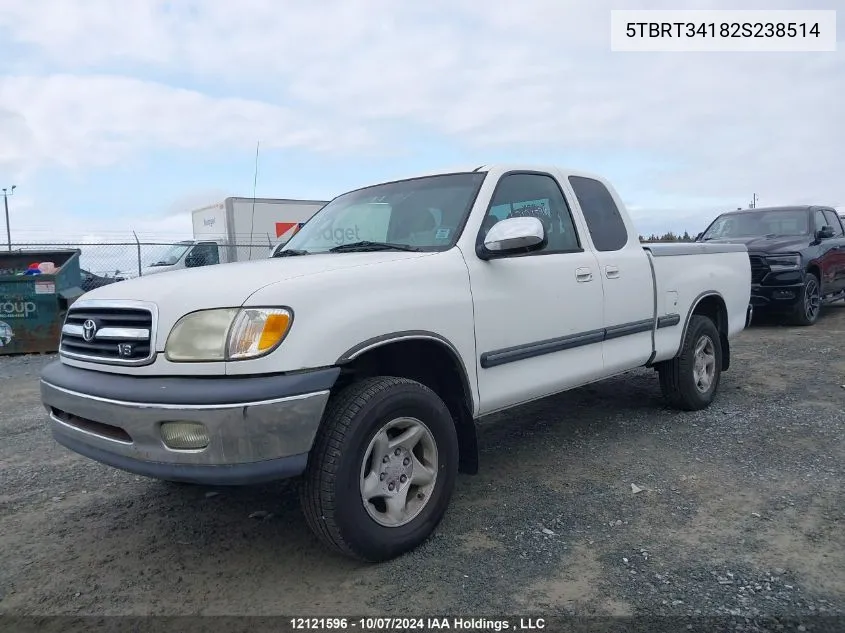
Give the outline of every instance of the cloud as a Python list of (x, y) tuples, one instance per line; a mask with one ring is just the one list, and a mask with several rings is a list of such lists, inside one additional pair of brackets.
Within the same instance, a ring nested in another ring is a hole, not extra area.
[[(183, 212), (160, 216), (134, 217), (129, 227), (117, 229), (108, 218), (101, 221), (88, 221), (84, 226), (72, 218), (57, 216), (49, 217), (51, 228), (31, 228), (12, 221), (13, 235), (13, 243), (17, 245), (118, 243), (134, 244), (136, 237), (143, 243), (168, 243), (192, 237), (191, 214)], [(4, 244), (6, 238), (4, 230), (2, 237)]]
[[(0, 131), (11, 132), (0, 154), (0, 163), (32, 168), (51, 162), (77, 168), (109, 164), (155, 149), (247, 148), (261, 137), (262, 146), (337, 153), (354, 160), (361, 152), (394, 154), (412, 133), (443, 139), (477, 156), (507, 148), (613, 156), (619, 153), (656, 156), (665, 167), (644, 172), (637, 191), (641, 199), (656, 191), (691, 198), (748, 198), (756, 191), (764, 204), (810, 202), (845, 205), (845, 129), (840, 112), (845, 93), (845, 54), (642, 54), (609, 52), (609, 1), (525, 0), (519, 3), (480, 3), (473, 0), (436, 0), (422, 4), (384, 0), (328, 0), (318, 3), (279, 3), (268, 0), (223, 1), (71, 0), (6, 0), (0, 10), (0, 31), (28, 54), (14, 63), (16, 75), (0, 77)], [(805, 8), (803, 1), (743, 2), (743, 8)], [(630, 3), (625, 8), (679, 8), (678, 3)], [(707, 8), (731, 8), (733, 3), (708, 2)], [(816, 8), (836, 8), (833, 0)]]
[(242, 148), (253, 146), (256, 138), (266, 139), (265, 144), (271, 148), (297, 147), (325, 151), (355, 147), (367, 141), (360, 129), (315, 124), (303, 113), (260, 101), (237, 98), (213, 98), (196, 91), (180, 89), (127, 77), (53, 75), (44, 77), (5, 77), (0, 80), (0, 102), (13, 110), (3, 128), (13, 133), (3, 156), (6, 162), (16, 159), (25, 165), (54, 163), (73, 168), (109, 165), (138, 153), (159, 148), (195, 149)]

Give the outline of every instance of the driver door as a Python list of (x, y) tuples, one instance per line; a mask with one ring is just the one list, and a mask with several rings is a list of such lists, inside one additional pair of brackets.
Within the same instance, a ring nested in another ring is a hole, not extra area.
[(218, 244), (215, 242), (199, 242), (192, 248), (191, 252), (186, 255), (185, 263), (187, 267), (199, 267), (217, 264), (220, 262)]
[(550, 173), (528, 172), (511, 172), (501, 176), (477, 238), (481, 242), (488, 229), (503, 218), (526, 214), (528, 208), (546, 225), (548, 242), (542, 250), (484, 261), (471, 251), (464, 254), (469, 272), (475, 315), (478, 384), (482, 405), (482, 414), (541, 397), (600, 378), (603, 373), (603, 300), (602, 279), (594, 253), (583, 245), (575, 220), (558, 181)]

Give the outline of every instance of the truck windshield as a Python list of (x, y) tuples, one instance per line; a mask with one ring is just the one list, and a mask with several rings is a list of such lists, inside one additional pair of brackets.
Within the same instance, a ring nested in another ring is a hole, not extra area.
[(486, 173), (474, 172), (424, 177), (382, 184), (353, 191), (339, 196), (326, 205), (289, 240), (283, 249), (308, 253), (355, 252), (357, 243), (362, 243), (360, 250), (388, 250), (392, 245), (414, 247), (408, 250), (435, 251), (447, 250), (455, 244)]
[(753, 210), (742, 212), (725, 214), (718, 217), (702, 235), (702, 240), (724, 239), (750, 237), (775, 236), (800, 236), (809, 234), (809, 213), (803, 209), (786, 209), (769, 211)]
[(150, 266), (170, 266), (176, 264), (182, 257), (191, 245), (189, 241), (188, 243), (180, 243), (171, 245), (158, 256)]

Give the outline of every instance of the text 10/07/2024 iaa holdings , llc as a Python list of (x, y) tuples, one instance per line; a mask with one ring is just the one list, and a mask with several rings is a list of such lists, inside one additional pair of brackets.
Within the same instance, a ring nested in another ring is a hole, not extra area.
[(431, 616), (431, 617), (382, 617), (330, 618), (296, 617), (289, 619), (290, 631), (323, 630), (348, 630), (370, 632), (409, 631), (418, 631), (425, 633), (432, 631), (461, 631), (477, 633), (509, 631), (540, 631), (546, 628), (545, 618), (529, 617), (501, 618)]

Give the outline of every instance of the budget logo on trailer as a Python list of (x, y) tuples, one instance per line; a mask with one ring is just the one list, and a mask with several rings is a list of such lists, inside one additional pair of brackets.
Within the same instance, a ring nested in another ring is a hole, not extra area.
[(305, 223), (291, 222), (275, 222), (275, 228), (276, 236), (278, 239), (293, 229), (289, 237), (293, 237), (304, 224)]

